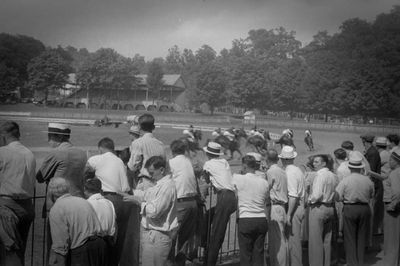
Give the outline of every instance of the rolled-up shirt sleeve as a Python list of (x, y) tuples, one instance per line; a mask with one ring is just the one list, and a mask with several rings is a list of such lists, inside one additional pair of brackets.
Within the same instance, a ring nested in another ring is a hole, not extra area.
[(338, 201), (343, 201), (344, 189), (345, 188), (344, 184), (346, 179), (342, 179), (344, 180), (340, 181), (336, 188), (336, 192), (338, 196)]
[(299, 187), (300, 186), (298, 178), (292, 173), (289, 170), (287, 173), (287, 180), (288, 192), (288, 196), (296, 198), (300, 198), (301, 197)]
[(64, 219), (65, 215), (61, 210), (55, 208), (51, 208), (49, 216), (50, 227), (52, 239), (52, 250), (57, 253), (62, 255), (66, 255), (68, 253), (71, 243), (69, 235), (68, 227), (67, 223)]
[(46, 181), (48, 182), (54, 175), (57, 169), (58, 165), (58, 163), (54, 156), (54, 154), (49, 154), (44, 160), (40, 169), (39, 170), (36, 175), (36, 178), (39, 183), (42, 183)]
[(131, 156), (129, 160), (127, 165), (129, 169), (133, 171), (136, 170), (137, 165), (141, 163), (141, 160), (143, 160), (143, 154), (137, 141), (133, 141), (131, 145)]

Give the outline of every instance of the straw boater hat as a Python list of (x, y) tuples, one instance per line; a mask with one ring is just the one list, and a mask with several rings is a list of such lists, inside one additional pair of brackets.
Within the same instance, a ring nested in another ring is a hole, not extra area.
[(48, 126), (48, 130), (43, 132), (47, 133), (63, 135), (70, 135), (71, 131), (69, 126), (68, 124), (58, 123), (49, 123)]
[(375, 143), (376, 141), (376, 145), (379, 146), (387, 146), (388, 142), (388, 141), (386, 137), (377, 137)]
[(363, 162), (363, 158), (361, 154), (362, 153), (356, 152), (351, 152), (349, 155), (349, 159), (347, 163), (347, 166), (350, 168), (364, 168), (365, 166), (365, 164)]
[(260, 163), (262, 159), (262, 158), (261, 154), (254, 152), (248, 152), (250, 153), (246, 153), (246, 155), (253, 156), (255, 158), (256, 162)]
[(297, 157), (297, 153), (292, 146), (283, 146), (283, 147), (280, 154), (278, 156), (279, 158), (286, 159), (295, 159), (293, 158)]
[(207, 146), (202, 149), (207, 153), (214, 155), (218, 155), (219, 156), (224, 154), (221, 151), (221, 145), (215, 142), (209, 142)]
[(140, 135), (140, 129), (138, 125), (134, 125), (130, 127), (129, 132), (131, 134), (136, 135)]

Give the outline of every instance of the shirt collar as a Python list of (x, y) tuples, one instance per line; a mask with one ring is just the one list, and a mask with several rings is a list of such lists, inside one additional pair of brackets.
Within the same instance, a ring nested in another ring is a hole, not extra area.
[(320, 173), (325, 172), (330, 170), (326, 167), (323, 168), (317, 171), (317, 173)]
[(156, 185), (161, 185), (169, 181), (170, 179), (171, 181), (171, 175), (169, 174), (165, 176), (161, 179), (156, 182), (158, 184)]
[(150, 132), (145, 132), (142, 136), (143, 139), (144, 137), (147, 138), (153, 138), (153, 134)]
[(100, 193), (97, 193), (92, 195), (87, 199), (90, 200), (96, 200), (104, 198)]
[(55, 148), (57, 149), (62, 149), (69, 148), (73, 146), (69, 141), (65, 141), (67, 142), (63, 142), (57, 147)]
[(66, 198), (72, 196), (70, 193), (67, 193), (63, 195), (58, 198), (57, 201), (61, 199)]
[(21, 144), (20, 141), (16, 140), (11, 142), (6, 146), (8, 146), (12, 147), (17, 146)]

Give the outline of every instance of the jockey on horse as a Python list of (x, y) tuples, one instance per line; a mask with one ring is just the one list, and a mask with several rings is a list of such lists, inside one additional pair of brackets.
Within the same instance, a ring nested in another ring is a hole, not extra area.
[[(215, 130), (211, 135), (216, 136), (214, 141), (219, 144), (223, 147), (225, 151), (228, 150), (230, 151), (230, 158), (228, 159), (232, 159), (233, 157), (234, 152), (237, 151), (240, 155), (241, 158), (242, 154), (240, 150), (240, 145), (239, 138), (243, 136), (240, 130), (235, 130), (233, 126), (229, 129), (224, 131), (224, 133), (222, 134), (217, 135), (217, 133)], [(213, 133), (216, 132), (216, 134)]]
[(312, 134), (310, 130), (305, 130), (305, 136), (304, 140), (309, 150), (309, 151), (313, 151), (314, 149), (313, 141), (312, 136)]
[(201, 149), (199, 145), (199, 141), (202, 139), (202, 135), (201, 130), (194, 130), (194, 129), (193, 125), (190, 125), (188, 129), (183, 130), (184, 137), (180, 139), (187, 145), (188, 152), (189, 151), (191, 151), (196, 153), (197, 150), (201, 150)]
[(283, 129), (282, 135), (278, 141), (276, 143), (281, 145), (281, 147), (284, 146), (291, 146), (295, 148), (296, 148), (293, 141), (294, 133), (292, 129), (285, 129), (284, 131)]
[(249, 136), (247, 140), (247, 144), (250, 145), (254, 146), (258, 153), (263, 154), (268, 148), (268, 144), (267, 140), (269, 140), (269, 134), (267, 131), (260, 129), (262, 130), (258, 130), (255, 126), (250, 132)]

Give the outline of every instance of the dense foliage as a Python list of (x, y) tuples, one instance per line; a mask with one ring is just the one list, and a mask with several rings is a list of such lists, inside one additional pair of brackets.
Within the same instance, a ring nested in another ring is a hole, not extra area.
[(247, 109), (328, 114), (344, 114), (385, 117), (397, 117), (400, 110), (400, 12), (400, 6), (394, 6), (389, 13), (379, 14), (374, 21), (367, 21), (357, 18), (346, 20), (339, 26), (339, 32), (331, 35), (324, 31), (318, 32), (310, 43), (304, 46), (295, 38), (295, 32), (289, 31), (281, 27), (274, 29), (252, 29), (245, 38), (233, 40), (230, 48), (223, 49), (218, 53), (206, 43), (196, 51), (181, 49), (176, 45), (170, 48), (165, 58), (156, 58), (148, 62), (138, 53), (132, 58), (126, 58), (112, 50), (103, 48), (93, 53), (72, 47), (48, 49), (42, 54), (45, 49), (42, 43), (29, 37), (0, 34), (0, 89), (13, 88), (24, 84), (42, 90), (52, 88), (49, 83), (54, 82), (53, 86), (62, 86), (66, 73), (58, 73), (55, 69), (58, 63), (68, 63), (77, 74), (79, 84), (88, 90), (127, 89), (138, 86), (134, 74), (147, 73), (149, 86), (152, 97), (157, 99), (162, 80), (162, 74), (181, 74), (188, 88), (186, 93), (191, 109), (207, 103), (211, 110), (226, 105)]

